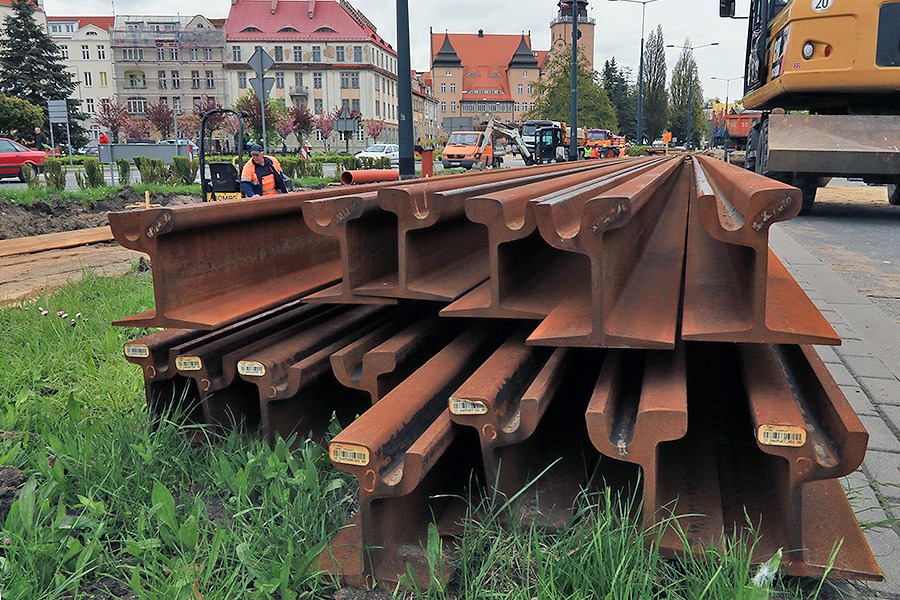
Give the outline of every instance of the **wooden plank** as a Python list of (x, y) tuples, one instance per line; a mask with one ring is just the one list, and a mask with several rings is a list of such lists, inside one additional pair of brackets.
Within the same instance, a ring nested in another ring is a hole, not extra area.
[(46, 234), (28, 237), (0, 240), (0, 257), (35, 253), (50, 250), (68, 248), (97, 243), (112, 241), (113, 237), (109, 226), (102, 226), (93, 228), (64, 232)]

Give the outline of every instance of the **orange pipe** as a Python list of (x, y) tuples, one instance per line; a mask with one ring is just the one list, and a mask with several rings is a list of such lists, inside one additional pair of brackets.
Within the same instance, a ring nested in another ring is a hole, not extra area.
[(346, 185), (378, 182), (389, 181), (393, 181), (399, 178), (399, 169), (372, 169), (370, 170), (350, 170), (344, 171), (341, 175), (341, 183)]

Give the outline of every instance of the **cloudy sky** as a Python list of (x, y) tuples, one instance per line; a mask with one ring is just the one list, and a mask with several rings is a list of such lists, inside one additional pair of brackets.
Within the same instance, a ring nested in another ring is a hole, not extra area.
[[(427, 70), (429, 66), (429, 27), (438, 32), (473, 33), (482, 28), (487, 33), (508, 33), (531, 32), (534, 50), (549, 49), (549, 23), (558, 13), (557, 0), (409, 0), (412, 58), (413, 69)], [(747, 20), (719, 19), (716, 0), (652, 0), (646, 7), (646, 32), (662, 24), (666, 43), (682, 46), (688, 38), (694, 47), (718, 41), (718, 46), (697, 49), (695, 53), (705, 96), (725, 98), (726, 81), (714, 81), (712, 77), (729, 78), (743, 76)], [(638, 70), (641, 30), (641, 4), (621, 0), (590, 0), (589, 15), (596, 20), (595, 65), (599, 70), (605, 60), (614, 56), (619, 64), (633, 68), (635, 78)], [(44, 0), (46, 13), (52, 16), (75, 15), (111, 15), (114, 8), (117, 14), (202, 14), (211, 18), (227, 18), (231, 0), (155, 0), (150, 4), (142, 0)], [(349, 0), (375, 23), (380, 34), (396, 47), (394, 3), (383, 0)], [(734, 80), (728, 85), (731, 99), (741, 94), (741, 80)], [(669, 73), (677, 58), (680, 48), (667, 49)], [(737, 15), (746, 14), (749, 0), (737, 0)]]

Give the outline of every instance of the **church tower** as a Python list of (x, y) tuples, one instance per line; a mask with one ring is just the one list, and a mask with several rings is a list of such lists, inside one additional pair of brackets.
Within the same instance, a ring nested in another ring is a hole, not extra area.
[(578, 43), (580, 52), (586, 57), (592, 70), (594, 69), (594, 47), (595, 19), (587, 17), (588, 0), (560, 0), (558, 16), (550, 23), (551, 35), (551, 44), (550, 53), (560, 51), (571, 44), (572, 34), (573, 12), (577, 11), (578, 19), (579, 39)]

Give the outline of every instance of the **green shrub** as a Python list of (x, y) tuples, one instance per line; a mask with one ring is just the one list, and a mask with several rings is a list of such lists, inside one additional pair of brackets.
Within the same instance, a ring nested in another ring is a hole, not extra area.
[(106, 184), (105, 182), (102, 168), (98, 158), (90, 157), (84, 160), (84, 167), (85, 177), (84, 182), (86, 187), (100, 187)]
[(131, 164), (129, 160), (124, 158), (120, 158), (115, 161), (117, 166), (118, 174), (118, 185), (129, 185), (130, 179)]
[(196, 172), (193, 167), (192, 162), (189, 158), (182, 156), (174, 156), (172, 164), (172, 182), (176, 184), (189, 185), (193, 182), (196, 176)]
[(302, 177), (323, 177), (323, 162), (303, 161), (302, 160), (298, 162), (297, 174)]
[(21, 166), (22, 175), (25, 180), (28, 189), (36, 189), (41, 187), (39, 176), (36, 170), (32, 168), (30, 164), (26, 163)]
[(339, 156), (338, 163), (343, 170), (357, 170), (361, 168), (360, 159), (352, 155), (348, 156)]
[(298, 165), (299, 159), (290, 157), (287, 157), (280, 159), (280, 162), (284, 175), (290, 178), (294, 178), (297, 172)]
[(143, 157), (135, 157), (135, 163), (140, 158), (139, 169), (142, 183), (152, 185), (162, 185), (167, 183), (168, 175), (166, 165), (163, 160)]
[(78, 169), (74, 172), (76, 183), (79, 189), (83, 190), (88, 187), (85, 178), (83, 169)]
[(648, 146), (632, 146), (627, 148), (626, 153), (627, 156), (631, 157), (647, 155), (648, 153)]
[(144, 158), (144, 157), (137, 156), (133, 158), (133, 162), (135, 166), (135, 168), (139, 170), (140, 172), (141, 167), (141, 163)]
[(191, 168), (191, 174), (190, 181), (184, 185), (191, 185), (197, 180), (197, 176), (199, 172), (199, 156), (192, 159), (190, 164)]

